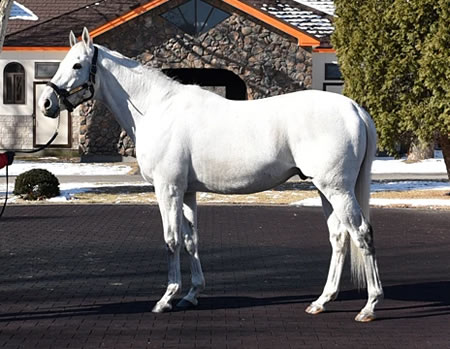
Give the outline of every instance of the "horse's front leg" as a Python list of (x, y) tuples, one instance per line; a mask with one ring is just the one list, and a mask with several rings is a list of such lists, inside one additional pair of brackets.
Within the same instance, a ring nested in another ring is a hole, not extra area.
[(191, 287), (188, 294), (177, 304), (177, 308), (189, 308), (198, 304), (197, 296), (205, 288), (205, 281), (202, 269), (198, 252), (197, 212), (196, 193), (185, 193), (184, 200), (183, 213), (184, 213), (182, 229), (182, 233), (184, 241), (184, 245), (190, 259), (191, 277)]
[(152, 312), (159, 313), (172, 310), (171, 301), (181, 289), (180, 253), (180, 248), (182, 243), (181, 238), (181, 230), (183, 215), (182, 209), (184, 192), (175, 185), (162, 184), (164, 185), (155, 185), (155, 190), (162, 218), (164, 233), (164, 239), (166, 244), (168, 255), (168, 284), (166, 292), (153, 308)]

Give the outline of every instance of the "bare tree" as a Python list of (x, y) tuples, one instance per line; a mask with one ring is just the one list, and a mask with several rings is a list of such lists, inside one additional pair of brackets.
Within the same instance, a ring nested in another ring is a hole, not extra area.
[(0, 52), (1, 54), (6, 33), (7, 26), (9, 17), (13, 3), (13, 0), (0, 0)]

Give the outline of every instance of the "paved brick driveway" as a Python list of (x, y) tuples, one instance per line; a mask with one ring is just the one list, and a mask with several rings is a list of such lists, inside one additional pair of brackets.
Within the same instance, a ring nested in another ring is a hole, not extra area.
[[(330, 305), (328, 312), (317, 316), (306, 315), (304, 309), (320, 292), (326, 277), (330, 250), (321, 211), (313, 208), (274, 207), (202, 206), (199, 211), (202, 259), (207, 282), (207, 288), (196, 310), (154, 314), (149, 311), (163, 291), (166, 278), (166, 261), (159, 214), (155, 206), (87, 206), (66, 205), (62, 206), (28, 206), (8, 207), (0, 227), (0, 348), (343, 348), (450, 348), (450, 212), (434, 211), (376, 209), (372, 211), (381, 275), (385, 287), (386, 299), (379, 308), (377, 321), (367, 324), (355, 323), (353, 318), (364, 303), (365, 295), (358, 294), (351, 285), (347, 267), (339, 300)], [(188, 271), (184, 265), (184, 290), (190, 285)]]

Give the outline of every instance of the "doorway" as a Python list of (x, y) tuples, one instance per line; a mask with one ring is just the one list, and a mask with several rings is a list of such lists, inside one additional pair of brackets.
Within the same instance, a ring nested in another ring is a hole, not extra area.
[(181, 68), (179, 69), (163, 69), (162, 71), (168, 76), (184, 84), (195, 84), (209, 89), (216, 93), (217, 93), (228, 99), (235, 100), (247, 100), (247, 91), (245, 83), (239, 76), (228, 70), (224, 69), (207, 69), (185, 68)]

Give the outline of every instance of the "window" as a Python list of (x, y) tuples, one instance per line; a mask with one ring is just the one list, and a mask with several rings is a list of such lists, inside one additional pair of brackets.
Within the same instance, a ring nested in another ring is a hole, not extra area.
[(325, 80), (342, 80), (342, 75), (339, 68), (338, 64), (334, 63), (325, 63)]
[(3, 98), (4, 104), (25, 104), (25, 71), (22, 65), (18, 63), (10, 63), (6, 65), (4, 71), (3, 94)]
[(189, 34), (194, 36), (206, 32), (230, 16), (230, 14), (212, 6), (209, 4), (201, 0), (190, 0), (170, 10), (161, 16), (182, 30)]
[(35, 78), (38, 79), (51, 79), (55, 74), (59, 67), (59, 63), (57, 62), (36, 62), (35, 65)]

